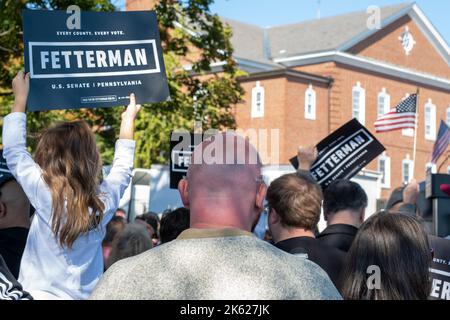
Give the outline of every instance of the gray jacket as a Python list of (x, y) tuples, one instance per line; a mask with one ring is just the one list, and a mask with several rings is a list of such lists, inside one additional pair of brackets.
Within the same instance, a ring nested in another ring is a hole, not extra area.
[(196, 300), (209, 299), (227, 300), (246, 299), (256, 300), (297, 299), (341, 299), (340, 295), (327, 275), (318, 265), (304, 258), (286, 253), (242, 230), (234, 229), (213, 230), (209, 229), (187, 229), (176, 240), (152, 249), (137, 256), (120, 261), (111, 266), (100, 281), (90, 298), (95, 300), (108, 299), (166, 299), (177, 300), (192, 299)]

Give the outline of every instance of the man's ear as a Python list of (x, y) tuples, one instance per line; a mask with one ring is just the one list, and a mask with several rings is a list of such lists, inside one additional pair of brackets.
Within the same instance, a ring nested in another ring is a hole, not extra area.
[(260, 211), (263, 211), (264, 209), (264, 201), (266, 196), (267, 190), (267, 186), (263, 183), (261, 183), (258, 188), (256, 196), (256, 200), (255, 205)]
[(0, 219), (2, 219), (6, 217), (7, 211), (6, 206), (1, 200), (0, 203)]
[(365, 220), (365, 208), (363, 208), (362, 210), (361, 208), (360, 217), (361, 225)]
[(189, 208), (190, 203), (189, 202), (188, 183), (188, 181), (187, 179), (183, 179), (179, 181), (178, 188), (183, 205), (187, 208)]
[(280, 222), (280, 218), (278, 214), (275, 209), (271, 208), (268, 215), (268, 223), (269, 225), (273, 225), (278, 223)]

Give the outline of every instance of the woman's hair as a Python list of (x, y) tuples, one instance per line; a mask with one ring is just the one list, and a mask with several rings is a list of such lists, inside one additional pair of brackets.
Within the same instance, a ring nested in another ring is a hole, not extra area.
[(149, 234), (144, 226), (139, 224), (134, 223), (132, 224), (127, 224), (124, 230), (117, 235), (113, 242), (107, 265), (108, 268), (113, 264), (118, 261), (126, 258), (134, 256), (146, 251), (152, 248), (152, 242)]
[(97, 148), (94, 135), (87, 124), (83, 120), (58, 124), (44, 131), (39, 141), (35, 154), (35, 160), (43, 172), (43, 178), (52, 193), (52, 230), (57, 238), (59, 235), (60, 244), (70, 248), (79, 236), (98, 226), (103, 217), (104, 205), (98, 196), (98, 188), (101, 179), (102, 165), (100, 155)]
[[(345, 299), (356, 300), (366, 299), (371, 300), (408, 300), (427, 299), (431, 290), (429, 271), (431, 260), (431, 252), (427, 236), (418, 221), (414, 218), (406, 215), (381, 212), (370, 217), (360, 228), (347, 255), (344, 269), (341, 276), (342, 294)], [(379, 288), (369, 286), (377, 283), (372, 281), (374, 272), (379, 267)]]

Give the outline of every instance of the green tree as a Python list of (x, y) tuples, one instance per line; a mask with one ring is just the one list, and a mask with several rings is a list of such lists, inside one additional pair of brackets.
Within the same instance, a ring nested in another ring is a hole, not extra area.
[[(137, 142), (136, 167), (149, 167), (153, 163), (167, 163), (169, 156), (169, 142), (170, 132), (179, 129), (193, 130), (194, 121), (200, 121), (204, 130), (211, 128), (221, 129), (235, 127), (235, 122), (230, 108), (240, 100), (243, 91), (236, 79), (240, 74), (232, 57), (233, 50), (230, 42), (231, 30), (221, 22), (218, 16), (211, 13), (210, 6), (214, 0), (160, 0), (155, 7), (157, 13), (167, 75), (171, 97), (170, 101), (144, 106), (136, 123), (136, 138)], [(35, 1), (13, 0), (0, 0), (0, 91), (1, 117), (8, 113), (12, 97), (9, 85), (17, 71), (23, 68), (23, 51), (21, 10), (25, 8), (32, 9), (56, 9), (65, 10), (69, 5), (76, 4), (83, 10), (106, 11), (116, 10), (110, 0), (47, 0)], [(81, 119), (87, 120), (96, 134), (99, 147), (106, 164), (112, 161), (115, 140), (117, 136), (122, 108), (68, 110), (30, 113), (28, 117), (28, 127), (30, 135), (30, 149), (34, 150), (36, 134), (55, 121)], [(222, 68), (220, 73), (212, 73), (210, 67), (213, 62), (221, 62)]]

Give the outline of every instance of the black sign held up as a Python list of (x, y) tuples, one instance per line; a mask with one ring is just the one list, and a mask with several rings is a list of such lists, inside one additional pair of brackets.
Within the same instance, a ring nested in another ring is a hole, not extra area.
[[(318, 158), (312, 166), (310, 170), (311, 175), (315, 178), (324, 189), (332, 182), (339, 179), (349, 179), (354, 176), (385, 150), (384, 146), (363, 126), (355, 119), (353, 119), (341, 127), (317, 144), (318, 154)], [(289, 160), (295, 168), (298, 168), (298, 163), (297, 156)]]
[(64, 11), (23, 10), (23, 22), (25, 53), (25, 70), (30, 73), (30, 90), (28, 102), (28, 110), (33, 111), (57, 109), (107, 107), (128, 105), (130, 93), (135, 93), (139, 104), (165, 101), (169, 96), (169, 92), (159, 35), (156, 15), (154, 11), (121, 12), (80, 12), (80, 29), (68, 29), (67, 20), (71, 16)]
[(174, 132), (171, 134), (170, 149), (171, 147), (170, 170), (170, 189), (177, 189), (179, 181), (185, 176), (187, 175), (188, 168), (192, 160), (192, 154), (196, 146), (206, 139), (212, 135), (199, 133), (179, 132)]

